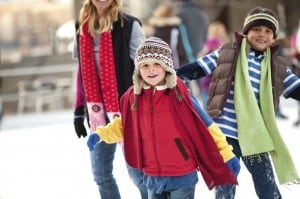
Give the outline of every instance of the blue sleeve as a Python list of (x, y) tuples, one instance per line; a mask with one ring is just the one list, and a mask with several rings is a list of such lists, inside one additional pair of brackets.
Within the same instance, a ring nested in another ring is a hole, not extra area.
[(200, 67), (205, 73), (206, 75), (210, 74), (214, 71), (217, 66), (217, 62), (220, 54), (220, 47), (219, 49), (208, 54), (197, 59), (196, 61), (197, 63)]
[(220, 49), (217, 50), (212, 52), (206, 55), (197, 59), (196, 61), (182, 65), (177, 69), (176, 68), (176, 73), (181, 79), (186, 80), (190, 80), (197, 79), (212, 73), (217, 66), (217, 61), (220, 53)]
[(286, 76), (284, 80), (284, 87), (283, 96), (286, 98), (295, 90), (300, 87), (300, 80), (287, 66), (286, 75)]
[(206, 127), (209, 127), (214, 121), (212, 119), (207, 113), (201, 106), (198, 102), (196, 98), (191, 94), (190, 93), (190, 98), (192, 102), (193, 106), (200, 117), (203, 121), (205, 123)]

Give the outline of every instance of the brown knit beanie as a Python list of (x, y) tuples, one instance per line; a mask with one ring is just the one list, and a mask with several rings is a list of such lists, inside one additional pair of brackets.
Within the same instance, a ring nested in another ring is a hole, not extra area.
[(174, 88), (176, 85), (176, 73), (174, 69), (173, 68), (173, 63), (172, 59), (171, 50), (168, 44), (159, 38), (155, 37), (149, 37), (139, 46), (136, 52), (135, 61), (134, 59), (135, 67), (133, 77), (134, 93), (136, 94), (140, 94), (143, 86), (144, 82), (141, 77), (140, 72), (139, 70), (141, 65), (146, 62), (153, 61), (159, 63), (162, 67), (167, 72), (166, 77), (166, 84), (168, 88)]
[(255, 7), (248, 13), (245, 19), (243, 29), (243, 34), (245, 34), (246, 35), (251, 28), (258, 26), (265, 26), (269, 28), (273, 31), (274, 35), (274, 39), (276, 38), (279, 30), (279, 19), (278, 17), (271, 9), (259, 7)]

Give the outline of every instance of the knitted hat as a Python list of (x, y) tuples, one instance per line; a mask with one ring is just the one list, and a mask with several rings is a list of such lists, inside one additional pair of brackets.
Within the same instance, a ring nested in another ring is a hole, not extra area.
[(174, 69), (173, 68), (173, 63), (172, 59), (171, 50), (168, 44), (159, 38), (155, 37), (150, 37), (145, 40), (138, 48), (136, 52), (135, 60), (134, 61), (135, 65), (135, 69), (133, 75), (134, 94), (140, 94), (143, 86), (144, 82), (141, 77), (139, 69), (140, 69), (140, 66), (146, 62), (150, 62), (151, 61), (159, 63), (166, 72), (166, 86), (169, 88), (174, 88), (176, 85), (176, 73)]
[(274, 35), (274, 39), (276, 38), (279, 30), (279, 19), (277, 15), (271, 10), (267, 8), (257, 7), (255, 7), (248, 13), (245, 19), (243, 29), (243, 34), (247, 34), (249, 30), (253, 27), (260, 26), (265, 26), (269, 28), (273, 31)]

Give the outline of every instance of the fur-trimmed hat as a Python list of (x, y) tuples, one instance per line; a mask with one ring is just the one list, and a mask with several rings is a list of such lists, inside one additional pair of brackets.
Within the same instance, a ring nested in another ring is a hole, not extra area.
[(146, 62), (154, 61), (155, 62), (159, 63), (166, 72), (166, 86), (169, 88), (174, 88), (176, 85), (176, 73), (174, 69), (173, 68), (173, 63), (172, 59), (171, 50), (168, 44), (159, 38), (155, 37), (149, 37), (139, 46), (136, 52), (135, 61), (134, 59), (135, 67), (133, 77), (134, 93), (136, 94), (140, 94), (144, 83), (143, 79), (141, 78), (140, 71), (140, 66)]
[(265, 26), (269, 28), (273, 31), (274, 35), (274, 39), (276, 38), (279, 30), (279, 19), (278, 17), (271, 9), (259, 7), (255, 7), (248, 13), (245, 19), (243, 29), (243, 34), (247, 34), (249, 30), (253, 27), (260, 26)]

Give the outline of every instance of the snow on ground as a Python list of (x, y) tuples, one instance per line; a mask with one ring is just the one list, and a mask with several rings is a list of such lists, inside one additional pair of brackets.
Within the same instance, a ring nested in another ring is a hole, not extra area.
[[(67, 198), (78, 199), (95, 199), (100, 198), (98, 192), (97, 187), (93, 181), (90, 168), (89, 153), (86, 143), (87, 139), (78, 139), (73, 129), (72, 119), (72, 110), (63, 111), (39, 114), (29, 114), (17, 116), (5, 116), (0, 131), (0, 199), (63, 199)], [(278, 124), (283, 136), (294, 159), (299, 173), (300, 171), (300, 158), (299, 154), (300, 148), (300, 127), (293, 127), (292, 124), (296, 119), (297, 115), (297, 107), (296, 102), (289, 100), (284, 100), (282, 104), (282, 111), (289, 116), (288, 120), (278, 120)], [(118, 147), (114, 164), (114, 172), (123, 199), (139, 199), (138, 191), (129, 179), (120, 147)], [(240, 184), (237, 189), (236, 199), (257, 198), (253, 186), (250, 176), (242, 164), (242, 169), (238, 179)], [(279, 186), (284, 199), (300, 199), (300, 185), (292, 185), (290, 186)], [(214, 198), (213, 191), (209, 191), (204, 184), (200, 175), (199, 176), (200, 181), (197, 186), (195, 198), (203, 199)]]

